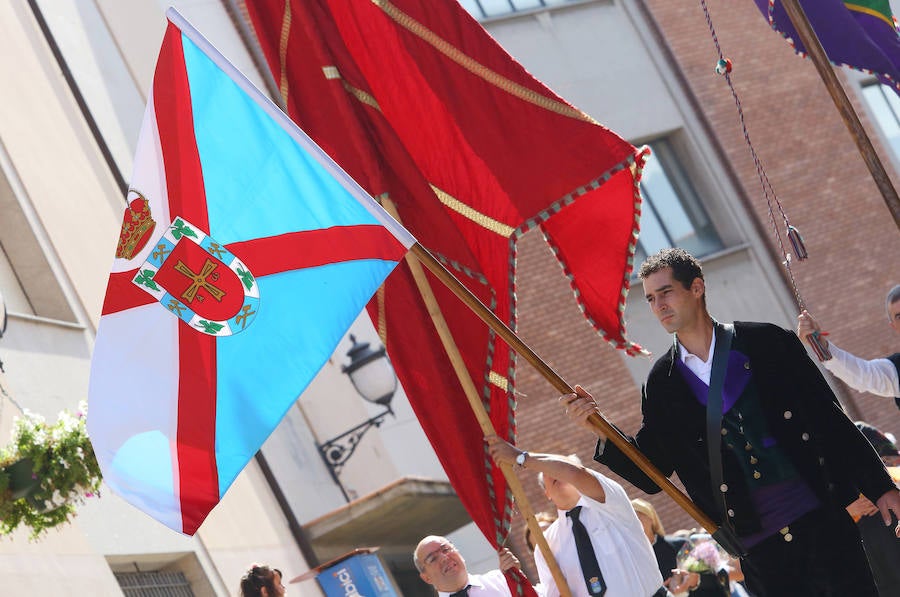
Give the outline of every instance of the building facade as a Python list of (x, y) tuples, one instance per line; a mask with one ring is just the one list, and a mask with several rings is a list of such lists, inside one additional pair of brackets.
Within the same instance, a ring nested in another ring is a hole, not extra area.
[[(7, 330), (0, 341), (0, 437), (8, 437), (14, 417), (26, 409), (53, 420), (61, 409), (74, 410), (87, 395), (91, 352), (121, 220), (133, 153), (166, 21), (164, 4), (149, 0), (124, 3), (103, 0), (13, 1), (1, 5), (0, 112), (0, 291), (9, 314)], [(356, 546), (381, 545), (380, 557), (397, 582), (423, 591), (426, 587), (412, 574), (411, 551), (421, 532), (453, 533), (454, 539), (487, 567), (496, 561), (485, 540), (473, 529), (400, 389), (394, 394), (390, 413), (358, 439), (352, 458), (335, 468), (324, 456), (324, 446), (381, 413), (381, 409), (362, 400), (342, 370), (352, 343), (348, 336), (257, 457), (246, 468), (195, 536), (187, 538), (162, 526), (108, 491), (87, 501), (71, 525), (51, 530), (37, 542), (29, 542), (27, 529), (0, 540), (0, 570), (17, 592), (46, 595), (236, 595), (240, 577), (254, 561), (281, 568), (288, 580)], [(232, 3), (187, 0), (173, 4), (258, 86), (266, 86), (241, 35), (240, 17)], [(358, 341), (378, 346), (378, 336), (364, 314), (350, 330)], [(315, 581), (291, 586), (291, 594), (321, 595)], [(394, 524), (387, 524), (399, 511), (409, 514)]]
[[(714, 72), (718, 57), (702, 4), (648, 0), (598, 2), (502, 1), (473, 0), (463, 3), (526, 68), (558, 93), (636, 145), (647, 144), (653, 149), (642, 185), (644, 204), (636, 268), (642, 256), (666, 246), (680, 246), (703, 258), (711, 314), (722, 320), (764, 320), (794, 330), (799, 307), (774, 234), (765, 198), (726, 79)], [(898, 341), (887, 324), (883, 297), (900, 279), (891, 258), (900, 243), (895, 224), (852, 139), (811, 63), (796, 56), (785, 40), (771, 30), (753, 3), (708, 2), (709, 14), (724, 55), (733, 61), (732, 81), (740, 99), (752, 143), (790, 222), (802, 232), (810, 258), (791, 267), (803, 301), (839, 346), (868, 359), (895, 353)], [(573, 385), (579, 382), (594, 393), (608, 418), (631, 434), (640, 425), (640, 389), (653, 359), (627, 357), (606, 346), (579, 317), (567, 286), (540, 239), (529, 238), (520, 246), (519, 334)], [(533, 450), (576, 454), (591, 463), (595, 439), (585, 430), (546, 423), (562, 416), (554, 390), (526, 365), (518, 369), (520, 445)], [(896, 97), (869, 75), (840, 68), (838, 75), (896, 186), (898, 179)], [(892, 400), (857, 393), (826, 373), (851, 419), (863, 419), (887, 431), (900, 434), (900, 415)], [(646, 307), (639, 280), (634, 277), (626, 308), (628, 336), (658, 355), (672, 342)], [(650, 497), (669, 532), (698, 525), (671, 500), (663, 494)], [(551, 508), (534, 481), (526, 481), (536, 510)], [(631, 497), (648, 497), (625, 483)], [(782, 235), (785, 225), (772, 204)]]
[[(12, 0), (0, 4), (0, 289), (11, 316), (0, 345), (0, 437), (5, 437), (16, 414), (26, 408), (50, 418), (87, 396), (90, 355), (122, 213), (131, 160), (165, 22), (164, 5), (154, 0)], [(462, 511), (400, 388), (391, 404), (394, 414), (359, 438), (353, 457), (335, 469), (318, 448), (382, 411), (360, 399), (342, 370), (351, 341), (348, 337), (194, 538), (180, 536), (151, 520), (109, 492), (84, 506), (73, 523), (33, 544), (24, 532), (0, 540), (0, 571), (20, 592), (47, 595), (141, 595), (134, 587), (167, 584), (171, 595), (233, 595), (249, 562), (270, 562), (291, 578), (351, 548), (381, 544), (382, 559), (406, 595), (429, 594), (412, 569), (408, 553), (422, 534), (450, 532), (475, 572), (495, 567), (496, 558)], [(463, 0), (463, 4), (518, 61), (560, 95), (636, 145), (648, 144), (653, 152), (644, 171), (642, 230), (637, 258), (674, 244), (702, 256), (707, 274), (710, 310), (721, 319), (765, 320), (795, 328), (797, 304), (772, 230), (765, 201), (726, 80), (713, 72), (717, 56), (701, 4), (652, 0)], [(885, 323), (883, 294), (900, 279), (889, 258), (898, 249), (898, 230), (810, 62), (801, 60), (765, 22), (752, 2), (708, 1), (709, 11), (741, 99), (750, 136), (790, 220), (804, 235), (811, 259), (794, 265), (794, 276), (806, 304), (843, 348), (868, 358), (893, 353), (898, 345)], [(519, 244), (519, 335), (571, 383), (582, 383), (598, 396), (609, 419), (632, 432), (640, 421), (640, 386), (652, 361), (628, 357), (605, 345), (581, 317), (567, 283), (541, 239), (532, 233)], [(519, 443), (529, 450), (577, 454), (590, 463), (594, 438), (565, 421), (552, 388), (524, 363), (517, 372)], [(239, 2), (230, 0), (180, 0), (175, 6), (256, 84), (267, 87)], [(838, 73), (894, 180), (898, 166), (896, 102), (863, 73)], [(900, 434), (900, 415), (892, 401), (859, 394), (832, 380), (850, 416)], [(658, 355), (671, 341), (650, 315), (636, 280), (627, 300), (628, 335)], [(669, 531), (696, 526), (668, 497), (652, 497)], [(357, 338), (377, 346), (377, 335), (363, 315), (351, 329)], [(522, 476), (536, 511), (549, 507), (528, 473)], [(290, 594), (320, 595), (312, 581), (290, 586)], [(517, 521), (512, 545), (528, 565)]]

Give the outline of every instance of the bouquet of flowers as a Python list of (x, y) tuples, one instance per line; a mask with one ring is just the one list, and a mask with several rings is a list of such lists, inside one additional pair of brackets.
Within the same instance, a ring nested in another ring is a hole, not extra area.
[(707, 572), (716, 573), (727, 565), (729, 555), (712, 538), (709, 534), (697, 533), (691, 536), (680, 549), (676, 557), (680, 569), (698, 573)]
[(31, 538), (36, 539), (47, 529), (69, 521), (74, 514), (76, 505), (83, 502), (84, 498), (98, 496), (102, 478), (86, 429), (86, 403), (81, 402), (77, 414), (61, 411), (55, 424), (48, 424), (42, 416), (26, 410), (22, 417), (16, 417), (10, 443), (0, 451), (0, 534), (9, 534), (22, 524), (31, 528)]
[(689, 538), (677, 553), (676, 560), (679, 569), (700, 574), (700, 583), (695, 594), (730, 596), (728, 568), (729, 557), (727, 553), (708, 533), (695, 533)]

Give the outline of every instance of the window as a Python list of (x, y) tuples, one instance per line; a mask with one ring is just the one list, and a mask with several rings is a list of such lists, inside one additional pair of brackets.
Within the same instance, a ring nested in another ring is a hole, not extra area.
[(86, 123), (94, 133), (95, 140), (111, 171), (121, 187), (123, 200), (127, 186), (124, 177), (132, 170), (132, 159), (141, 125), (145, 101), (135, 81), (138, 76), (126, 62), (120, 40), (115, 39), (105, 10), (96, 3), (57, 2), (53, 0), (38, 0), (29, 3), (48, 44), (53, 48), (59, 68), (78, 104)]
[[(9, 312), (21, 315), (31, 315), (67, 322), (77, 322), (77, 318), (71, 308), (42, 243), (32, 227), (32, 222), (22, 207), (27, 201), (22, 181), (15, 177), (15, 168), (10, 168), (11, 176), (0, 166), (0, 291), (6, 298)], [(10, 156), (4, 156), (5, 162)]]
[(877, 123), (896, 158), (900, 159), (900, 97), (889, 87), (875, 82), (862, 87), (862, 94)]
[(134, 555), (108, 555), (106, 558), (122, 592), (125, 597), (211, 597), (218, 594), (210, 582), (195, 552), (182, 552), (180, 553), (161, 553)]
[(149, 572), (114, 572), (115, 576), (123, 593), (127, 597), (195, 597), (190, 585), (183, 572), (167, 572), (151, 571)]
[(572, 0), (460, 0), (460, 4), (471, 14), (477, 19), (482, 19), (522, 11), (526, 11), (564, 4)]
[(0, 239), (0, 295), (5, 302), (8, 311), (16, 313), (33, 314), (33, 310), (30, 305), (27, 297), (11, 265), (3, 247), (2, 239)]
[(652, 154), (645, 163), (640, 186), (642, 198), (641, 230), (634, 261), (639, 264), (649, 255), (668, 247), (681, 247), (698, 258), (721, 249), (723, 245), (710, 220), (694, 187), (678, 160), (672, 145), (668, 139), (659, 139), (648, 144), (651, 148)]

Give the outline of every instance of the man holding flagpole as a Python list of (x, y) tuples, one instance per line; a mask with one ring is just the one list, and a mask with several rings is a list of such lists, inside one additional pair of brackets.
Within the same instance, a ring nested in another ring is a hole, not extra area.
[[(666, 249), (648, 258), (639, 269), (647, 302), (665, 330), (674, 334), (673, 347), (654, 363), (645, 388), (642, 428), (630, 440), (666, 477), (676, 472), (695, 503), (719, 525), (732, 527), (749, 553), (743, 567), (748, 586), (756, 596), (877, 596), (877, 592), (855, 524), (843, 509), (862, 492), (877, 505), (885, 525), (900, 514), (900, 494), (872, 447), (846, 415), (797, 336), (772, 324), (741, 322), (720, 325), (707, 312), (705, 282), (699, 261), (682, 249)], [(601, 435), (594, 458), (650, 494), (660, 489), (614, 445)], [(588, 427), (587, 418), (600, 412), (592, 395), (579, 386), (574, 393), (559, 398), (571, 419)]]
[[(498, 464), (516, 465), (538, 473), (538, 479), (547, 497), (558, 509), (559, 515), (544, 533), (574, 597), (663, 597), (667, 595), (655, 556), (625, 491), (618, 483), (585, 467), (575, 457), (525, 452), (494, 435), (486, 438), (491, 455)], [(546, 597), (557, 597), (561, 594), (551, 575), (543, 554), (535, 549), (534, 558)]]
[(433, 587), (438, 593), (438, 597), (511, 597), (512, 594), (505, 576), (506, 571), (513, 569), (520, 569), (520, 562), (511, 551), (505, 548), (498, 549), (499, 568), (480, 575), (469, 573), (464, 557), (447, 537), (430, 535), (423, 538), (418, 544), (413, 553), (413, 560), (422, 580)]

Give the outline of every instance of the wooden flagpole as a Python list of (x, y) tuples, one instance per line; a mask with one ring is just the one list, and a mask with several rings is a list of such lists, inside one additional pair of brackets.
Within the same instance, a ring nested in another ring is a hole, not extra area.
[(894, 219), (896, 227), (900, 228), (900, 199), (857, 114), (839, 81), (821, 44), (798, 0), (780, 0), (798, 35), (840, 114), (857, 145), (858, 149), (882, 195), (885, 202)]
[[(546, 363), (487, 307), (459, 281), (419, 243), (415, 243), (409, 251), (510, 346), (536, 369), (555, 388), (562, 394), (574, 393), (574, 389), (554, 370)], [(665, 476), (602, 415), (592, 413), (587, 420), (596, 430), (604, 435), (697, 522), (711, 534), (723, 548), (736, 557), (743, 557), (742, 549), (730, 529), (720, 527), (701, 510)]]
[[(462, 357), (426, 277), (419, 260), (407, 253), (406, 260), (419, 291), (463, 390), (485, 436), (496, 434), (495, 430), (476, 388), (469, 374)], [(572, 597), (566, 581), (535, 517), (533, 509), (517, 476), (509, 465), (499, 465), (520, 510), (547, 563), (561, 596)], [(389, 198), (383, 196), (379, 199), (386, 211), (400, 223), (400, 219), (395, 205)]]

